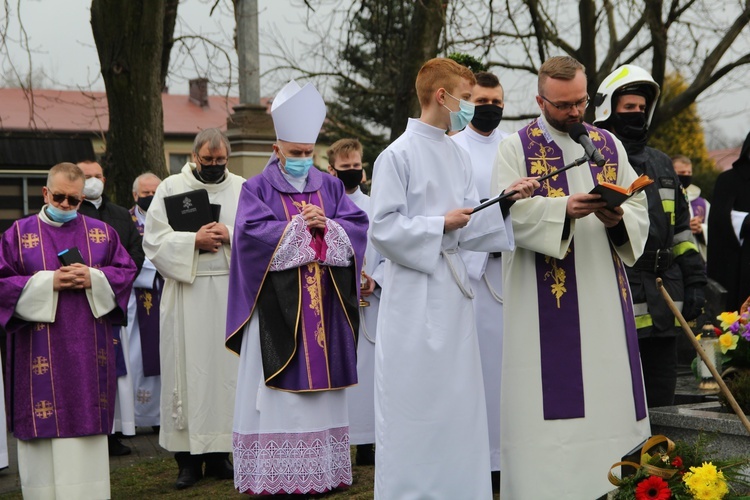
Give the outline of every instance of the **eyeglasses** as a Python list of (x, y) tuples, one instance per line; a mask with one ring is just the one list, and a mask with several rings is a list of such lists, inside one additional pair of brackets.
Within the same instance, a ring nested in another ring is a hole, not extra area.
[(225, 165), (227, 162), (227, 157), (207, 157), (199, 156), (199, 158), (201, 162), (201, 164), (208, 165), (213, 165), (211, 164), (220, 165)]
[(58, 193), (59, 194), (51, 194), (51, 197), (54, 202), (59, 204), (63, 202), (63, 201), (67, 199), (69, 206), (76, 206), (80, 204), (82, 200), (75, 196)]
[(576, 102), (572, 103), (555, 103), (551, 101), (544, 96), (540, 95), (542, 99), (550, 104), (559, 111), (566, 112), (570, 111), (574, 108), (578, 108), (580, 110), (584, 109), (588, 106), (590, 99), (588, 95), (582, 99)]

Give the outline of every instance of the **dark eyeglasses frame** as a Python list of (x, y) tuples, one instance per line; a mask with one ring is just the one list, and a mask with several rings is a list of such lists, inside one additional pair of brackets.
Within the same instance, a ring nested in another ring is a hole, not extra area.
[(225, 166), (229, 158), (223, 157), (216, 158), (212, 157), (204, 157), (200, 156), (198, 157), (202, 165), (208, 165)]
[(75, 196), (62, 194), (61, 192), (56, 194), (50, 194), (51, 198), (54, 202), (59, 204), (63, 202), (66, 198), (70, 206), (75, 206), (79, 205), (82, 201), (82, 199)]
[(551, 101), (543, 95), (539, 95), (542, 99), (550, 104), (555, 108), (560, 111), (565, 112), (572, 110), (574, 108), (582, 109), (586, 109), (590, 102), (590, 98), (587, 94), (585, 98), (584, 98), (574, 103), (565, 103), (559, 104)]

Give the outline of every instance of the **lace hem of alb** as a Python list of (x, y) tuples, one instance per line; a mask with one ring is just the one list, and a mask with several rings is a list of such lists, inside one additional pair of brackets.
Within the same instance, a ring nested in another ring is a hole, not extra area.
[(336, 222), (330, 219), (326, 219), (326, 231), (324, 239), (327, 246), (325, 263), (332, 266), (348, 267), (354, 254), (352, 245), (350, 240), (344, 229)]
[(315, 432), (295, 433), (246, 434), (233, 433), (233, 453), (235, 476), (235, 488), (243, 493), (258, 494), (301, 493), (322, 493), (341, 486), (352, 485), (352, 476), (348, 427), (342, 427)]
[(274, 254), (271, 262), (270, 271), (278, 271), (295, 268), (316, 260), (315, 252), (311, 246), (312, 238), (311, 234), (307, 229), (305, 221), (299, 214), (292, 218), (275, 254)]

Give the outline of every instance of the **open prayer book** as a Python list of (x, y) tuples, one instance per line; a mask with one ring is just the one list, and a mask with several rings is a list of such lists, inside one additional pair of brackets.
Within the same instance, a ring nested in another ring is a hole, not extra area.
[(600, 183), (590, 191), (590, 194), (601, 194), (601, 201), (607, 201), (606, 208), (613, 209), (620, 205), (633, 195), (641, 191), (655, 181), (642, 173), (628, 188), (618, 185), (605, 182)]

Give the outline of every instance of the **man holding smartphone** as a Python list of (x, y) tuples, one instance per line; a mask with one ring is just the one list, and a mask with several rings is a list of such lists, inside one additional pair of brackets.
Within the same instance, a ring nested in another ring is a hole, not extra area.
[[(43, 193), (45, 204), (40, 213), (18, 220), (0, 238), (0, 294), (5, 298), (0, 304), (0, 323), (8, 332), (10, 427), (18, 441), (18, 464), (24, 498), (110, 498), (107, 436), (113, 425), (116, 383), (112, 326), (123, 319), (137, 267), (120, 243), (117, 233), (106, 223), (78, 214), (77, 210), (83, 198), (84, 173), (73, 163), (61, 163), (51, 168)], [(79, 252), (81, 257), (66, 260)]]

